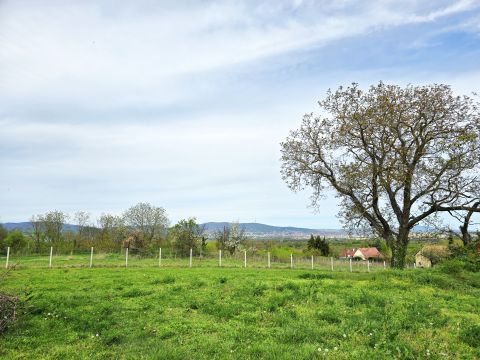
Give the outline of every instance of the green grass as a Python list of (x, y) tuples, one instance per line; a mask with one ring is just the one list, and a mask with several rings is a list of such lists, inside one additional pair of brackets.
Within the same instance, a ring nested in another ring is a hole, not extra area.
[[(9, 261), (9, 265), (14, 266), (18, 269), (31, 268), (49, 268), (49, 255), (11, 255)], [(89, 267), (90, 261), (90, 253), (79, 253), (71, 255), (62, 254), (52, 256), (52, 268), (65, 267)], [(94, 267), (126, 267), (125, 254), (115, 253), (95, 253), (92, 262)], [(128, 258), (128, 267), (159, 267), (158, 257), (141, 256), (132, 254)], [(239, 251), (236, 255), (222, 254), (222, 267), (229, 268), (235, 267), (237, 268), (244, 267), (244, 253)], [(219, 266), (218, 255), (209, 255), (204, 257), (196, 256), (192, 258), (192, 267), (200, 267), (213, 268)], [(170, 256), (162, 256), (161, 267), (189, 267), (189, 257), (175, 257)], [(260, 268), (268, 268), (267, 254), (259, 254), (247, 254), (247, 267)], [(271, 268), (287, 269), (291, 267), (290, 256), (291, 252), (285, 252), (285, 256), (278, 256), (274, 253), (271, 254)], [(311, 269), (311, 257), (300, 253), (293, 256), (293, 267), (299, 269)], [(314, 269), (331, 270), (331, 257), (314, 256)], [(334, 258), (334, 271), (350, 271), (349, 262)], [(352, 261), (352, 268), (353, 272), (368, 272), (367, 262), (361, 261)], [(370, 272), (384, 271), (384, 263), (380, 262), (370, 262)], [(0, 256), (0, 264), (5, 264), (7, 256)]]
[(67, 268), (21, 267), (11, 272), (10, 276), (0, 284), (0, 291), (22, 296), (23, 304), (18, 322), (0, 337), (0, 359), (61, 359), (80, 358), (103, 359), (255, 359), (259, 358), (280, 359), (376, 359), (395, 358), (416, 359), (457, 358), (470, 359), (480, 357), (479, 339), (480, 309), (480, 274), (460, 271), (450, 276), (440, 270), (376, 271), (371, 273), (342, 271), (224, 267), (162, 268), (134, 266), (127, 269), (119, 267), (85, 268)]

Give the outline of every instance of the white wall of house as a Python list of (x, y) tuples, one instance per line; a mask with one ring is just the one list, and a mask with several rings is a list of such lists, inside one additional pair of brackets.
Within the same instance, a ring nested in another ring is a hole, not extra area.
[(356, 252), (355, 252), (353, 257), (356, 258), (361, 258), (362, 260), (366, 260), (366, 259), (363, 253), (358, 249), (357, 248)]

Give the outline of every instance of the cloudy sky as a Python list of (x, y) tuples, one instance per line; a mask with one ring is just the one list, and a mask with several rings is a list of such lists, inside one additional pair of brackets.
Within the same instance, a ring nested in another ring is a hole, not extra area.
[(199, 221), (254, 221), (276, 225), (290, 225), (321, 228), (339, 228), (335, 197), (327, 197), (317, 214), (308, 207), (309, 191), (293, 194), (280, 179), (280, 143), (298, 125), (304, 113), (316, 111), (316, 103), (328, 89), (358, 81), (364, 87), (379, 81), (402, 84), (449, 83), (458, 94), (468, 94), (480, 88), (480, 1), (452, 0), (420, 1), (411, 0), (387, 1), (217, 1), (44, 1), (0, 0), (0, 221), (26, 221), (32, 215), (55, 209), (71, 213), (81, 209), (91, 212), (94, 218), (103, 213), (120, 213), (131, 205), (142, 201), (165, 207), (172, 221), (195, 215)]

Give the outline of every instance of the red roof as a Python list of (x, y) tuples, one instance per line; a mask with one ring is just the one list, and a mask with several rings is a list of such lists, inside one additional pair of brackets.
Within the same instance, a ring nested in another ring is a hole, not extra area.
[(369, 248), (361, 248), (357, 249), (360, 250), (365, 257), (366, 258), (383, 258), (383, 256), (376, 247), (371, 247)]
[(354, 254), (357, 249), (355, 248), (351, 249), (344, 249), (341, 254), (340, 257), (344, 257), (348, 258), (349, 257), (353, 257)]

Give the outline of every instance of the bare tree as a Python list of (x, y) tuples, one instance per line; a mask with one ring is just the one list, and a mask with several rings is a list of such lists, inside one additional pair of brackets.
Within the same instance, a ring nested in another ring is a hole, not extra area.
[(367, 226), (375, 233), (384, 239), (392, 251), (392, 267), (403, 268), (410, 231), (415, 226), (431, 216), (440, 212), (457, 211), (480, 211), (474, 205), (479, 199), (476, 192), (479, 182), (480, 165), (479, 158), (479, 114), (477, 106), (471, 98), (454, 96), (449, 86), (441, 85), (402, 87), (380, 83), (364, 93), (357, 84), (328, 93), (325, 99), (318, 102), (325, 116), (305, 115), (300, 128), (292, 132), (282, 145), (282, 176), (292, 190), (297, 191), (306, 187), (313, 188), (312, 204), (317, 207), (326, 187), (334, 189), (342, 202), (341, 216), (346, 224), (359, 228)]
[(122, 245), (123, 241), (128, 237), (128, 231), (124, 222), (123, 217), (109, 214), (102, 214), (98, 220), (98, 225), (100, 229), (98, 233), (99, 238), (98, 245), (102, 248), (106, 249), (110, 249), (113, 247), (119, 249)]
[(73, 247), (74, 251), (77, 248), (79, 243), (85, 238), (87, 228), (89, 225), (90, 218), (90, 214), (88, 212), (82, 211), (77, 211), (74, 215), (73, 219), (74, 219), (75, 224), (77, 227), (77, 236), (73, 237)]
[(168, 229), (169, 221), (165, 209), (161, 207), (156, 207), (147, 203), (139, 203), (124, 212), (123, 216), (126, 226), (133, 230), (139, 230), (146, 244), (150, 244), (154, 240), (158, 240), (166, 235), (167, 227)]
[(45, 234), (46, 240), (52, 244), (57, 246), (61, 243), (62, 233), (63, 228), (68, 216), (64, 213), (58, 210), (54, 210), (46, 213), (40, 217), (41, 220), (45, 229)]
[(43, 219), (43, 215), (33, 215), (30, 219), (30, 223), (32, 228), (32, 232), (31, 235), (33, 238), (35, 248), (35, 252), (38, 253), (40, 252), (40, 248), (45, 238), (45, 228)]

